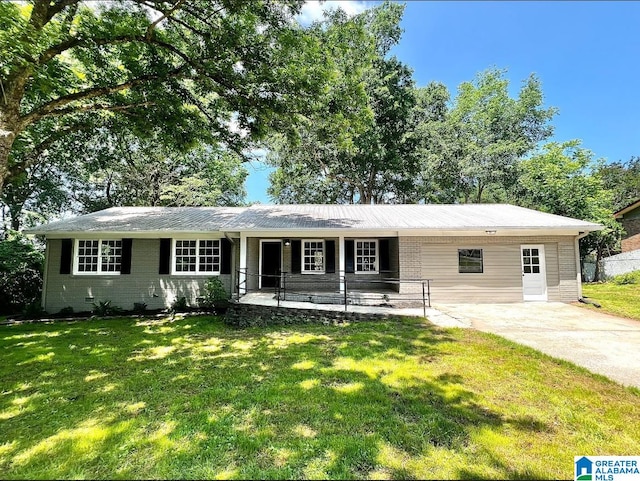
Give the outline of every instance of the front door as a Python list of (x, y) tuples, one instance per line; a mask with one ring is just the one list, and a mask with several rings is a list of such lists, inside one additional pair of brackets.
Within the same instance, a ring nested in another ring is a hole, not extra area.
[(263, 241), (261, 244), (261, 265), (260, 288), (271, 287), (276, 287), (279, 282), (279, 278), (281, 271), (281, 241)]
[(521, 245), (522, 282), (523, 288), (523, 300), (527, 301), (532, 300), (547, 300), (547, 291), (545, 267), (544, 245)]

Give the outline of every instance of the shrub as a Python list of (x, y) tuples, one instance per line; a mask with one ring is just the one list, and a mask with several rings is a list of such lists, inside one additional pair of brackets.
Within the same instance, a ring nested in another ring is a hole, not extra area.
[(72, 306), (68, 306), (64, 307), (57, 313), (61, 316), (69, 316), (74, 314), (74, 310)]
[(22, 314), (25, 319), (39, 319), (43, 317), (43, 316), (47, 314), (45, 310), (42, 307), (39, 300), (30, 303), (23, 309)]
[(177, 312), (184, 312), (188, 311), (189, 307), (187, 302), (186, 297), (182, 296), (177, 298), (176, 298), (171, 305), (170, 310), (170, 312), (176, 313)]
[(133, 307), (133, 312), (139, 314), (143, 314), (146, 312), (147, 308), (147, 304), (143, 302), (134, 302)]
[(10, 234), (7, 239), (0, 241), (0, 314), (10, 314), (33, 308), (29, 307), (33, 303), (39, 303), (42, 286), (42, 275), (44, 258), (42, 253), (28, 240), (16, 233)]
[(96, 305), (96, 303), (91, 304), (93, 305), (92, 313), (98, 316), (109, 316), (121, 314), (124, 311), (121, 308), (111, 305), (111, 300), (105, 301), (99, 301)]
[(227, 306), (230, 297), (221, 280), (217, 277), (211, 277), (205, 283), (203, 293), (198, 299), (199, 307), (207, 309), (223, 308)]
[(618, 285), (640, 284), (640, 271), (635, 271), (627, 273), (616, 276), (611, 279), (611, 282)]

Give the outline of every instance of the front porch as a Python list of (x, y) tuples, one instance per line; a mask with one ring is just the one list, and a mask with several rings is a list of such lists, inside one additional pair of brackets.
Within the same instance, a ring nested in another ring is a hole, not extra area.
[[(254, 299), (271, 299), (278, 305), (283, 302), (291, 302), (308, 304), (341, 306), (345, 311), (354, 306), (368, 306), (390, 308), (424, 308), (431, 307), (431, 279), (406, 279), (390, 278), (373, 281), (369, 280), (359, 280), (344, 276), (339, 276), (331, 283), (319, 283), (310, 278), (302, 279), (298, 276), (285, 273), (269, 276), (261, 275), (259, 281), (249, 282), (250, 278), (255, 275), (243, 274), (239, 270), (235, 278), (239, 280), (235, 290), (237, 300), (241, 302)], [(256, 285), (269, 287), (254, 288), (247, 287)], [(243, 285), (242, 278), (247, 279)]]

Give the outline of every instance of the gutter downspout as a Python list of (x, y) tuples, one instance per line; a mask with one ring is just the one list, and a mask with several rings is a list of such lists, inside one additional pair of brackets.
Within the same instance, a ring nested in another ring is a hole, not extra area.
[(587, 231), (588, 232), (583, 232), (576, 236), (575, 241), (575, 254), (577, 274), (577, 278), (576, 278), (578, 290), (578, 300), (583, 300), (582, 287), (582, 273), (580, 261), (579, 240), (587, 236), (591, 232)]

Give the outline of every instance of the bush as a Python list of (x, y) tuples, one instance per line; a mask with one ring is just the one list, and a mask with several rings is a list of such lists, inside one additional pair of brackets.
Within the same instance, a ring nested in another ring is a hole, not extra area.
[(147, 304), (143, 302), (134, 302), (133, 307), (133, 312), (137, 314), (143, 314), (146, 312), (147, 308)]
[(105, 301), (99, 301), (97, 304), (95, 303), (92, 304), (93, 307), (92, 312), (94, 314), (101, 317), (106, 316), (118, 315), (124, 312), (121, 308), (111, 305), (111, 300)]
[(28, 240), (16, 233), (11, 235), (5, 240), (0, 241), (0, 314), (10, 314), (20, 312), (28, 308), (33, 309), (29, 305), (40, 302), (42, 283), (42, 276), (44, 257), (42, 253)]
[(617, 285), (640, 284), (640, 271), (635, 271), (627, 273), (616, 276), (611, 279), (611, 282)]
[(22, 316), (26, 319), (39, 319), (43, 317), (43, 316), (47, 314), (45, 310), (42, 307), (39, 300), (33, 302), (29, 304), (24, 308), (22, 312)]
[(199, 307), (211, 310), (217, 308), (226, 308), (230, 297), (221, 280), (217, 277), (207, 279), (205, 283), (202, 295), (198, 299)]
[(170, 310), (170, 312), (174, 313), (179, 312), (185, 312), (189, 310), (189, 307), (187, 302), (186, 297), (182, 296), (175, 299), (171, 305)]
[(58, 315), (63, 316), (70, 316), (74, 314), (74, 310), (72, 306), (66, 306), (59, 310)]

